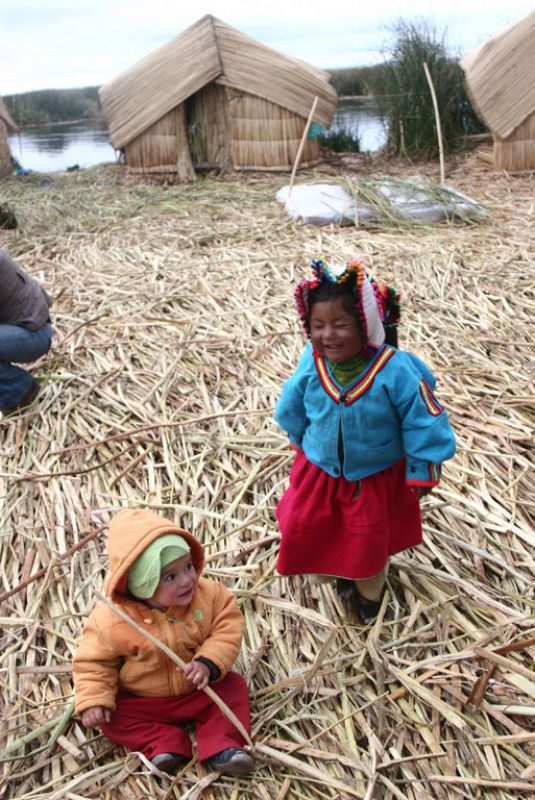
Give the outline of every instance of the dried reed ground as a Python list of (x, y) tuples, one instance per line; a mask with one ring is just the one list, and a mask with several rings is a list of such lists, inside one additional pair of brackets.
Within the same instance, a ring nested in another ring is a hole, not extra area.
[[(55, 177), (47, 189), (33, 176), (2, 185), (2, 193), (20, 218), (20, 231), (0, 232), (0, 245), (43, 281), (54, 297), (55, 340), (51, 354), (34, 369), (44, 383), (38, 402), (20, 418), (0, 421), (1, 589), (4, 593), (43, 568), (45, 574), (3, 602), (0, 677), (3, 700), (1, 798), (310, 798), (534, 798), (535, 695), (533, 599), (533, 509), (534, 359), (533, 178), (490, 174), (472, 159), (451, 168), (449, 183), (486, 204), (492, 222), (483, 226), (436, 226), (410, 230), (317, 229), (292, 223), (273, 199), (288, 176), (206, 180), (192, 186), (130, 185), (114, 167)], [(458, 439), (458, 456), (446, 465), (441, 486), (423, 503), (425, 545), (392, 559), (390, 590), (376, 626), (366, 630), (345, 624), (332, 588), (276, 577), (277, 532), (272, 511), (287, 482), (291, 454), (270, 416), (282, 382), (293, 370), (303, 344), (290, 298), (292, 269), (300, 279), (314, 253), (344, 259), (363, 252), (373, 273), (399, 287), (404, 297), (401, 344), (432, 364)], [(72, 653), (105, 571), (105, 531), (60, 562), (60, 556), (100, 527), (123, 505), (152, 507), (193, 531), (208, 551), (207, 575), (224, 580), (237, 592), (247, 623), (240, 667), (249, 680), (258, 768), (252, 779), (221, 778), (194, 764), (173, 782), (156, 780), (136, 757), (112, 746), (70, 717)], [(298, 179), (324, 178), (329, 168)]]

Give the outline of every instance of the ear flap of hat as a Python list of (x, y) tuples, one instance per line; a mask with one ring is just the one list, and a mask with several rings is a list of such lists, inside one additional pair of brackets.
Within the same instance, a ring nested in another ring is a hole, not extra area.
[(366, 336), (367, 344), (375, 348), (379, 348), (385, 342), (385, 331), (376, 296), (369, 278), (365, 276), (360, 287), (359, 297), (356, 304), (361, 312), (361, 322), (365, 324), (366, 328), (365, 332)]

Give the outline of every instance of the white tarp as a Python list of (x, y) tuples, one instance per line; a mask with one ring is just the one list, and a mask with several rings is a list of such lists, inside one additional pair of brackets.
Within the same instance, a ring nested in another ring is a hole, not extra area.
[(287, 213), (294, 219), (302, 220), (305, 224), (324, 225), (367, 225), (411, 223), (433, 223), (445, 220), (480, 221), (488, 218), (487, 213), (477, 201), (449, 187), (439, 186), (422, 180), (404, 181), (394, 178), (382, 177), (377, 179), (358, 179), (340, 184), (301, 184), (293, 187), (285, 186), (276, 193), (276, 201), (284, 203)]

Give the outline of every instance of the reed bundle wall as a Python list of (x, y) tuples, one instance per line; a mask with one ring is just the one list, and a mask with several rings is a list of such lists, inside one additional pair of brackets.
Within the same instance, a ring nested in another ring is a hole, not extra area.
[(461, 59), (471, 100), (482, 118), (493, 133), (503, 138), (510, 136), (529, 115), (535, 112), (535, 84), (533, 77), (535, 66), (535, 11), (465, 55)]
[(0, 119), (5, 125), (7, 130), (15, 131), (17, 130), (17, 126), (11, 116), (1, 96), (0, 99)]
[(535, 114), (532, 114), (509, 136), (505, 140), (495, 135), (493, 155), (495, 169), (510, 172), (518, 172), (530, 170), (535, 170)]
[(13, 172), (11, 153), (8, 140), (8, 131), (16, 131), (17, 127), (10, 114), (2, 98), (0, 96), (0, 178), (6, 177), (10, 176)]
[(0, 178), (7, 177), (12, 174), (13, 170), (11, 159), (11, 155), (7, 135), (7, 127), (1, 118), (0, 120)]
[[(228, 88), (232, 162), (237, 170), (257, 169), (262, 170), (278, 170), (292, 168), (307, 120), (267, 100)], [(306, 140), (302, 155), (302, 163), (307, 164), (317, 163), (321, 154), (317, 140)]]
[[(211, 107), (222, 109), (222, 95), (216, 96), (212, 83), (264, 99), (300, 118), (306, 119), (317, 97), (314, 120), (326, 128), (330, 125), (335, 111), (337, 95), (325, 72), (303, 62), (272, 50), (208, 14), (177, 37), (147, 56), (100, 89), (99, 95), (110, 133), (110, 139), (115, 149), (124, 149), (146, 132), (158, 137), (158, 129), (153, 128), (159, 120), (186, 101), (189, 113), (200, 120), (200, 130), (206, 131), (207, 141), (195, 143), (201, 161), (216, 162), (230, 158), (230, 144), (225, 132), (226, 120), (212, 121), (210, 132), (205, 120), (215, 112)], [(141, 156), (138, 151), (148, 146), (139, 142), (130, 152), (135, 152), (135, 169), (140, 169), (138, 162), (145, 164), (148, 171), (154, 169), (151, 146)], [(263, 152), (261, 162), (265, 162), (266, 146), (262, 144)], [(155, 143), (155, 151), (166, 145)]]
[(214, 18), (214, 27), (218, 42), (219, 51), (224, 68), (223, 74), (217, 78), (217, 82), (268, 100), (306, 119), (316, 96), (318, 98), (314, 119), (324, 127), (328, 127), (332, 121), (337, 99), (336, 91), (328, 82), (328, 74), (299, 60), (279, 53), (257, 42), (241, 32)]
[(129, 169), (134, 172), (161, 172), (176, 173), (179, 180), (184, 181), (195, 179), (195, 175), (188, 144), (186, 114), (184, 104), (180, 104), (155, 123), (146, 131), (135, 139), (125, 147), (125, 156)]
[[(194, 180), (196, 169), (212, 168), (244, 170), (276, 171), (292, 169), (306, 124), (305, 119), (270, 101), (232, 88), (212, 83), (164, 116), (125, 148), (126, 161), (131, 171), (153, 173), (176, 173), (180, 181)], [(306, 140), (300, 163), (305, 167), (320, 162), (320, 148), (317, 140)]]
[(466, 89), (472, 105), (492, 133), (494, 141), (494, 169), (514, 172), (535, 169), (535, 84), (533, 77), (535, 66), (535, 11), (464, 56), (460, 61), (465, 74)]

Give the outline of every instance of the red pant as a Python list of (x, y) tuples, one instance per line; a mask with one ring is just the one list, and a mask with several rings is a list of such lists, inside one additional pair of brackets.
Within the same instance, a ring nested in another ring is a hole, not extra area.
[[(200, 760), (204, 760), (229, 747), (244, 747), (243, 736), (204, 691), (196, 690), (186, 695), (163, 697), (141, 697), (119, 692), (116, 708), (109, 723), (105, 723), (100, 726), (105, 736), (113, 742), (141, 752), (149, 759), (160, 753), (177, 753), (191, 758), (192, 753), (190, 736), (179, 726), (194, 722)], [(248, 689), (244, 680), (238, 673), (230, 672), (220, 681), (210, 686), (232, 710), (242, 723), (246, 730), (250, 730)]]

